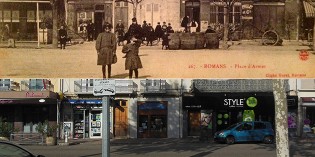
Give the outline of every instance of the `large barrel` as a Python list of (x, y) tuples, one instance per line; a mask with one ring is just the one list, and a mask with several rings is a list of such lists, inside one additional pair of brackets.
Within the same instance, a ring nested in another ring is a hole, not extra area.
[(169, 38), (169, 49), (172, 50), (178, 50), (180, 47), (180, 42), (179, 33), (170, 33)]
[(219, 47), (219, 41), (217, 33), (206, 33), (205, 36), (206, 44), (206, 48), (211, 49), (218, 49)]
[(181, 33), (180, 36), (180, 48), (184, 50), (188, 50), (195, 49), (195, 34), (191, 33)]
[(196, 38), (195, 43), (196, 49), (203, 49), (205, 45), (205, 35), (204, 37), (205, 33), (201, 32), (196, 32), (195, 35), (195, 40)]

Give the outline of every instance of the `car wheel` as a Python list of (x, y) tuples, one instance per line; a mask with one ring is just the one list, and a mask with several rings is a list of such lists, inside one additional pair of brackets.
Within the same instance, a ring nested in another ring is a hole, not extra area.
[(226, 137), (226, 143), (229, 144), (234, 144), (235, 142), (235, 138), (233, 136), (230, 136)]
[(273, 140), (273, 136), (265, 136), (263, 140), (264, 143), (267, 144), (272, 144), (274, 139)]

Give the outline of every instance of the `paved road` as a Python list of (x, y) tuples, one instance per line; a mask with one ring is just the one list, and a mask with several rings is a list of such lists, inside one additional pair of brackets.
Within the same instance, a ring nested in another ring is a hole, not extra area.
[[(236, 144), (232, 145), (220, 144), (209, 142), (204, 142), (181, 140), (177, 140), (173, 141), (167, 140), (164, 142), (140, 143), (115, 143), (111, 144), (110, 155), (112, 157), (156, 157), (154, 156), (163, 157), (178, 157), (176, 156), (185, 157), (214, 157), (218, 156), (223, 157), (276, 157), (276, 148), (275, 144), (250, 143), (251, 144)], [(44, 155), (47, 157), (101, 157), (101, 141), (96, 141), (92, 142), (83, 143), (78, 145), (62, 146), (25, 146), (30, 150), (35, 153)], [(315, 156), (315, 152), (314, 148), (315, 144), (298, 144), (290, 141), (290, 157), (310, 157)]]
[[(243, 42), (234, 45), (228, 50), (221, 50), (223, 49), (213, 50), (204, 49), (198, 50), (161, 50), (161, 46), (142, 46), (140, 49), (140, 55), (144, 68), (139, 70), (139, 77), (142, 78), (275, 78), (315, 78), (315, 73), (314, 69), (315, 61), (315, 56), (309, 51), (306, 60), (301, 60), (299, 55), (301, 49), (310, 49), (306, 46), (302, 46), (297, 42), (284, 41), (284, 46), (263, 46), (257, 42)], [(19, 77), (20, 78), (52, 78), (102, 78), (101, 67), (96, 65), (96, 61), (95, 42), (87, 42), (85, 43), (67, 47), (66, 50), (54, 49), (14, 48), (0, 48), (0, 77), (13, 78)], [(124, 67), (124, 63), (125, 59), (122, 58), (121, 47), (117, 49), (118, 58), (118, 62), (112, 66), (112, 74), (114, 78), (128, 78), (128, 73)]]

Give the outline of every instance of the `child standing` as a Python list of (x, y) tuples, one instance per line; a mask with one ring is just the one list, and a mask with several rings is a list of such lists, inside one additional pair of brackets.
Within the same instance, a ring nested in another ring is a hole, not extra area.
[(162, 37), (162, 51), (164, 48), (164, 46), (166, 50), (169, 49), (169, 39), (168, 38), (169, 34), (166, 32), (165, 31)]
[(124, 57), (125, 59), (126, 57), (125, 64), (125, 70), (129, 70), (129, 77), (131, 80), (133, 73), (134, 70), (135, 74), (135, 78), (138, 78), (138, 69), (143, 67), (139, 56), (139, 48), (142, 42), (140, 39), (136, 39), (135, 37), (132, 37), (131, 42), (126, 45), (123, 46), (122, 51), (122, 52), (126, 54)]

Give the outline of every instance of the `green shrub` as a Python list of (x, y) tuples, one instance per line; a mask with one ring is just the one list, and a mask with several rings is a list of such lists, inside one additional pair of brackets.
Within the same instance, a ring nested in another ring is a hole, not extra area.
[(43, 123), (38, 123), (38, 124), (35, 129), (36, 129), (37, 132), (42, 134), (43, 136), (52, 137), (56, 134), (58, 127), (58, 125), (49, 125), (48, 121), (47, 120)]
[(0, 117), (0, 137), (3, 137), (10, 138), (11, 133), (16, 132), (18, 132), (18, 129), (15, 129), (13, 123), (7, 122), (5, 118)]

